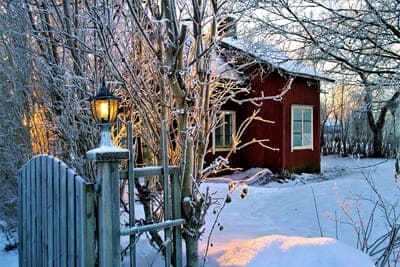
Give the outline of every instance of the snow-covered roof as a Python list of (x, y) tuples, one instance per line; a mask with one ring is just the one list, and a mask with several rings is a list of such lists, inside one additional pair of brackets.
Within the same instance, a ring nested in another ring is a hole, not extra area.
[(255, 58), (260, 60), (264, 63), (271, 65), (272, 67), (280, 69), (287, 73), (291, 75), (302, 77), (311, 78), (318, 80), (322, 80), (329, 81), (333, 82), (335, 80), (323, 74), (322, 74), (311, 68), (306, 66), (300, 62), (289, 58), (287, 56), (283, 51), (276, 47), (260, 42), (252, 42), (231, 37), (226, 37), (221, 39), (221, 43), (233, 48), (237, 49)]
[(226, 62), (225, 58), (221, 55), (216, 55), (214, 52), (211, 57), (211, 71), (222, 78), (222, 79), (240, 82), (246, 80), (246, 78), (240, 72), (236, 70), (230, 65)]

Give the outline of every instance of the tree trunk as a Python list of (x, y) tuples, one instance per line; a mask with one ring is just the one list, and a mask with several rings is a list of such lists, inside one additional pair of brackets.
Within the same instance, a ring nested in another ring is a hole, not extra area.
[(373, 143), (372, 147), (373, 151), (372, 157), (376, 158), (383, 157), (382, 148), (382, 128), (376, 128), (376, 130), (371, 132), (373, 132)]
[(198, 251), (198, 239), (195, 235), (194, 237), (187, 237), (185, 238), (186, 244), (186, 251), (187, 263), (187, 267), (197, 267), (199, 266)]
[[(397, 99), (400, 95), (400, 91), (396, 91), (388, 102), (382, 107), (379, 113), (378, 119), (375, 122), (374, 116), (371, 110), (368, 110), (367, 113), (369, 125), (372, 131), (373, 135), (373, 152), (372, 157), (383, 157), (382, 144), (382, 130), (385, 124), (385, 120), (386, 114), (389, 110), (389, 106), (393, 104)], [(367, 102), (367, 104), (371, 102), (365, 101)]]

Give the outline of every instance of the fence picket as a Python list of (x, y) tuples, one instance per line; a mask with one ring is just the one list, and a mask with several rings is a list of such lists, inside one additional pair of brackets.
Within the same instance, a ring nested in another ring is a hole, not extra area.
[(60, 267), (60, 261), (61, 257), (60, 248), (61, 239), (60, 235), (60, 226), (62, 219), (60, 213), (60, 209), (61, 205), (60, 200), (60, 161), (54, 159), (52, 163), (53, 167), (53, 177), (55, 178), (53, 182), (53, 206), (54, 210), (53, 215), (54, 213), (53, 228), (53, 248), (54, 258), (53, 263), (54, 261), (54, 267)]
[[(22, 184), (25, 184), (26, 170), (24, 169), (19, 173), (18, 180), (18, 193), (21, 197), (20, 201), (18, 201), (18, 218), (25, 218), (26, 216), (26, 212), (22, 203), (26, 202), (25, 186), (24, 188)], [(22, 234), (22, 223), (18, 223), (18, 231), (20, 234), (18, 238), (20, 248), (19, 259), (19, 263), (23, 264), (25, 253), (24, 255), (25, 250), (23, 246), (23, 243), (24, 245), (26, 241), (26, 237), (25, 234)]]
[(45, 157), (45, 164), (47, 168), (47, 174), (46, 172), (47, 182), (47, 191), (46, 193), (47, 197), (46, 202), (47, 218), (46, 225), (47, 223), (46, 229), (49, 229), (46, 231), (47, 235), (46, 239), (47, 249), (47, 258), (45, 258), (49, 267), (55, 266), (54, 261), (54, 241), (53, 243), (54, 235), (54, 217), (55, 219), (54, 210), (55, 212), (54, 203), (54, 189), (53, 184), (54, 180), (53, 163), (53, 157)]
[[(31, 247), (33, 242), (32, 241), (32, 236), (33, 232), (32, 231), (33, 227), (32, 218), (32, 205), (33, 207), (32, 200), (32, 181), (31, 177), (33, 177), (31, 173), (33, 168), (32, 166), (33, 161), (31, 161), (26, 164), (26, 180), (25, 178), (26, 186), (26, 202), (23, 203), (26, 205), (25, 211), (26, 209), (27, 216), (23, 218), (22, 219), (22, 224), (30, 228), (24, 235), (25, 237), (26, 235), (26, 240), (25, 245), (22, 245), (26, 259), (24, 263), (28, 266), (32, 266), (32, 250), (29, 250), (28, 247)], [(29, 224), (27, 223), (30, 222)]]
[(68, 267), (67, 254), (67, 166), (63, 163), (61, 163), (60, 166), (60, 225), (60, 262), (60, 266), (64, 267)]
[[(176, 219), (177, 218), (182, 218), (181, 211), (181, 184), (178, 173), (178, 168), (172, 170), (171, 180), (172, 188), (172, 217)], [(173, 235), (173, 251), (175, 267), (182, 267), (182, 238), (181, 227), (174, 227), (172, 231)]]
[(86, 238), (84, 248), (85, 248), (84, 252), (85, 258), (85, 266), (95, 266), (96, 262), (96, 252), (95, 254), (96, 245), (95, 240), (96, 242), (95, 232), (96, 228), (95, 197), (95, 193), (94, 184), (87, 184), (84, 188), (84, 201), (86, 208), (85, 227), (84, 234)]
[(69, 169), (67, 171), (67, 228), (67, 248), (68, 266), (75, 266), (75, 240), (76, 236), (75, 229), (75, 185), (74, 181), (75, 179), (75, 175), (73, 171)]
[(39, 217), (40, 234), (41, 246), (40, 258), (41, 266), (47, 267), (48, 248), (47, 231), (48, 233), (47, 220), (47, 163), (46, 156), (40, 156), (40, 174), (39, 178), (40, 182), (40, 197), (39, 202), (41, 214)]
[(89, 266), (93, 266), (95, 261), (95, 257), (94, 253), (95, 249), (94, 244), (94, 229), (93, 227), (95, 223), (94, 218), (93, 192), (94, 186), (87, 186), (83, 178), (78, 176), (75, 178), (76, 214), (76, 231), (82, 234), (76, 237), (76, 247), (77, 251), (85, 251), (85, 253), (78, 253), (76, 260), (76, 266), (80, 266), (82, 267)]
[(35, 176), (36, 184), (36, 191), (37, 189), (36, 196), (36, 214), (35, 218), (36, 224), (36, 236), (37, 244), (36, 242), (37, 250), (37, 255), (36, 253), (37, 261), (39, 266), (43, 266), (43, 247), (42, 230), (43, 232), (42, 225), (42, 215), (43, 217), (42, 208), (42, 174), (41, 157), (39, 156), (36, 161), (36, 178)]
[[(76, 203), (76, 222), (75, 222), (79, 232), (84, 233), (85, 231), (85, 220), (86, 216), (85, 211), (84, 195), (82, 183), (79, 176), (75, 179)], [(76, 246), (78, 251), (82, 251), (84, 249), (85, 243), (84, 241), (85, 237), (83, 236), (77, 236), (75, 242), (76, 240)], [(78, 254), (76, 260), (76, 266), (85, 266), (84, 264), (84, 260), (85, 260), (82, 254)]]
[(38, 193), (37, 184), (37, 176), (36, 172), (37, 166), (36, 162), (39, 158), (35, 158), (33, 163), (31, 167), (31, 187), (32, 193), (31, 210), (32, 230), (31, 235), (32, 233), (32, 239), (31, 244), (32, 248), (31, 253), (31, 259), (32, 263), (34, 263), (38, 262), (37, 259), (37, 254), (39, 253), (37, 243), (38, 242), (37, 235), (37, 221), (36, 217), (37, 211), (37, 196), (39, 192)]

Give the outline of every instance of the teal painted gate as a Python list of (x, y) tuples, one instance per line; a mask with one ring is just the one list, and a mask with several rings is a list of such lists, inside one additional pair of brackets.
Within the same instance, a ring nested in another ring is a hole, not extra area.
[(47, 155), (41, 155), (33, 158), (21, 168), (19, 176), (19, 266), (67, 266), (79, 266), (86, 267), (95, 266), (95, 232), (94, 185), (87, 182), (79, 176), (64, 163), (58, 159)]

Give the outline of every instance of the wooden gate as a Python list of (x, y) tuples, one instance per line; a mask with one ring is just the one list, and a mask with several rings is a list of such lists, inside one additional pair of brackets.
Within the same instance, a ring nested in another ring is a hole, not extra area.
[(19, 178), (19, 266), (81, 266), (90, 267), (95, 265), (95, 238), (94, 185), (87, 182), (79, 176), (64, 163), (58, 159), (47, 155), (41, 155), (33, 158), (21, 168)]
[(138, 168), (134, 168), (134, 153), (132, 141), (133, 140), (132, 131), (132, 123), (128, 122), (127, 127), (128, 147), (130, 151), (130, 157), (128, 161), (128, 169), (120, 173), (120, 179), (128, 179), (129, 207), (134, 207), (135, 203), (134, 184), (135, 177), (158, 177), (163, 187), (164, 217), (162, 222), (139, 226), (135, 225), (135, 208), (129, 208), (129, 218), (130, 228), (121, 229), (121, 235), (130, 235), (130, 266), (134, 267), (138, 266), (136, 262), (136, 237), (142, 233), (154, 230), (164, 230), (164, 244), (165, 248), (164, 267), (170, 267), (173, 262), (175, 267), (182, 267), (182, 225), (187, 222), (182, 218), (181, 209), (181, 184), (178, 167), (168, 165), (166, 124), (163, 120), (161, 130), (162, 144), (161, 142), (163, 164), (160, 166), (153, 166)]

